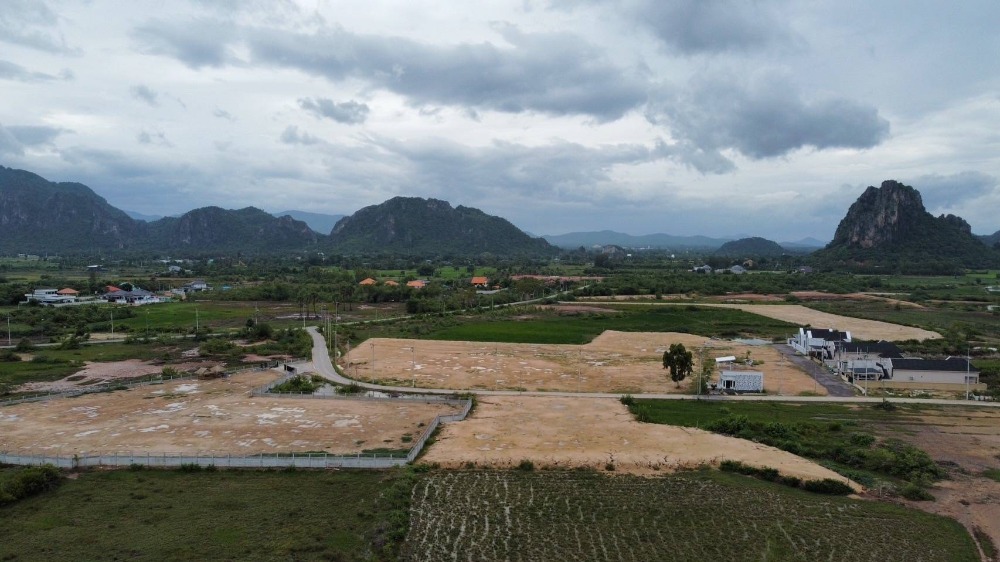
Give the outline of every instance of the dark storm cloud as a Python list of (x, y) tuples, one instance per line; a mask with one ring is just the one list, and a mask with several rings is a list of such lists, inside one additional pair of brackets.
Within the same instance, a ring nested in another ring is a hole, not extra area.
[(158, 106), (158, 93), (147, 86), (142, 84), (130, 87), (131, 96), (136, 99), (144, 102), (151, 106)]
[(320, 139), (303, 131), (300, 134), (298, 127), (290, 124), (282, 133), (280, 137), (281, 142), (293, 145), (297, 144), (304, 145), (314, 145), (322, 142)]
[(683, 54), (714, 53), (755, 50), (789, 40), (789, 33), (773, 5), (767, 2), (747, 2), (743, 0), (637, 0), (625, 3), (631, 16), (642, 25), (650, 29), (669, 49)]
[(353, 100), (338, 103), (326, 98), (302, 98), (297, 101), (300, 107), (318, 118), (328, 118), (340, 123), (349, 124), (357, 124), (364, 123), (370, 110), (367, 104), (357, 102)]
[(733, 149), (752, 159), (761, 159), (781, 156), (803, 147), (864, 149), (876, 146), (889, 135), (889, 123), (880, 117), (876, 108), (847, 99), (806, 100), (802, 97), (791, 82), (781, 75), (770, 73), (752, 78), (747, 82), (741, 82), (730, 76), (698, 79), (687, 90), (667, 93), (659, 101), (651, 103), (647, 116), (652, 122), (669, 125), (673, 133), (706, 152)]
[(47, 3), (37, 0), (4, 0), (0, 5), (0, 41), (48, 52), (62, 54), (80, 54), (80, 50), (69, 47), (62, 36), (56, 29), (59, 19), (58, 15), (48, 7)]
[(175, 58), (190, 67), (195, 69), (207, 66), (221, 66), (233, 61), (228, 48), (228, 42), (234, 38), (232, 31), (236, 28), (232, 23), (210, 20), (172, 21), (153, 20), (131, 32), (133, 39), (141, 45), (143, 52)]
[(56, 80), (57, 77), (44, 73), (31, 71), (17, 64), (4, 60), (0, 60), (0, 79), (15, 80), (25, 82), (42, 82)]
[(912, 186), (920, 192), (926, 208), (930, 211), (953, 208), (965, 202), (993, 193), (997, 193), (1000, 182), (997, 177), (976, 171), (966, 171), (950, 175), (931, 174), (918, 177), (904, 183)]
[(135, 31), (134, 36), (147, 52), (173, 57), (194, 68), (210, 65), (244, 64), (231, 56), (229, 46), (239, 40), (250, 52), (250, 63), (297, 69), (335, 81), (360, 78), (375, 86), (407, 97), (413, 105), (444, 104), (513, 113), (534, 111), (556, 115), (584, 114), (602, 121), (614, 120), (645, 101), (645, 83), (610, 62), (602, 51), (576, 35), (565, 33), (528, 34), (508, 25), (496, 28), (510, 47), (499, 47), (489, 42), (440, 46), (402, 38), (355, 34), (338, 27), (324, 27), (310, 34), (271, 29), (222, 26), (234, 31), (217, 33), (219, 25), (206, 22), (180, 23), (152, 22)]

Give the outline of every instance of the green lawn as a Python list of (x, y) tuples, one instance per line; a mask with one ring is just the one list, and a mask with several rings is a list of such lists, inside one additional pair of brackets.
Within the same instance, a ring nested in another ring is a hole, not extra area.
[(300, 471), (292, 472), (245, 471), (196, 472), (145, 470), (141, 471), (96, 471), (83, 473), (78, 479), (65, 481), (58, 489), (0, 509), (0, 560), (313, 560), (392, 560), (404, 532), (412, 477), (403, 472)]

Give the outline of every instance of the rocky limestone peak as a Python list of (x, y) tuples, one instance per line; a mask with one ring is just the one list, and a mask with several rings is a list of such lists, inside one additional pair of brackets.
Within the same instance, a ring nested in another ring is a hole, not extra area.
[(893, 180), (886, 180), (879, 187), (869, 186), (866, 190), (849, 209), (837, 228), (832, 244), (866, 249), (895, 244), (920, 228), (921, 223), (933, 218), (925, 209), (919, 192), (914, 188)]

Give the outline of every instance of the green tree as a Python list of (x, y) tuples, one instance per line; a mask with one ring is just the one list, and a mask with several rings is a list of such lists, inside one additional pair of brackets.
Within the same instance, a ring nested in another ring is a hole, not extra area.
[(680, 382), (693, 372), (693, 355), (691, 351), (686, 350), (685, 346), (681, 343), (671, 344), (668, 350), (664, 352), (662, 361), (664, 369), (669, 369), (671, 379), (679, 388)]

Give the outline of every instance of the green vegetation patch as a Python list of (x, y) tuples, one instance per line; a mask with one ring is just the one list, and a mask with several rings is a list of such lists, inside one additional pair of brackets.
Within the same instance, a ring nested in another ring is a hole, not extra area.
[(925, 452), (898, 439), (878, 439), (872, 432), (874, 427), (904, 423), (913, 410), (903, 408), (891, 410), (877, 407), (858, 409), (842, 404), (785, 404), (770, 402), (665, 401), (649, 400), (633, 400), (629, 408), (639, 421), (697, 427), (718, 433), (763, 443), (801, 456), (828, 462), (827, 466), (870, 487), (873, 483), (870, 474), (876, 474), (894, 481), (904, 481), (921, 489), (947, 474)]
[(890, 504), (814, 494), (738, 475), (711, 471), (686, 472), (657, 478), (617, 475), (610, 477), (587, 471), (512, 471), (433, 471), (416, 485), (410, 530), (403, 552), (412, 560), (448, 560), (456, 556), (478, 560), (567, 560), (571, 559), (699, 561), (708, 560), (875, 560), (974, 561), (979, 557), (970, 535), (954, 520)]
[(484, 320), (479, 318), (470, 321), (428, 330), (423, 336), (430, 339), (519, 343), (564, 344), (585, 344), (606, 330), (633, 332), (678, 332), (720, 337), (754, 336), (768, 338), (789, 334), (795, 328), (792, 324), (733, 309), (690, 306), (664, 307), (634, 306), (618, 306), (613, 313), (597, 314), (566, 315), (553, 311), (541, 310), (518, 316), (510, 316)]
[(409, 498), (415, 477), (408, 472), (292, 471), (180, 471), (138, 470), (85, 473), (55, 490), (0, 509), (0, 558), (19, 560), (116, 560), (393, 560), (407, 529)]

